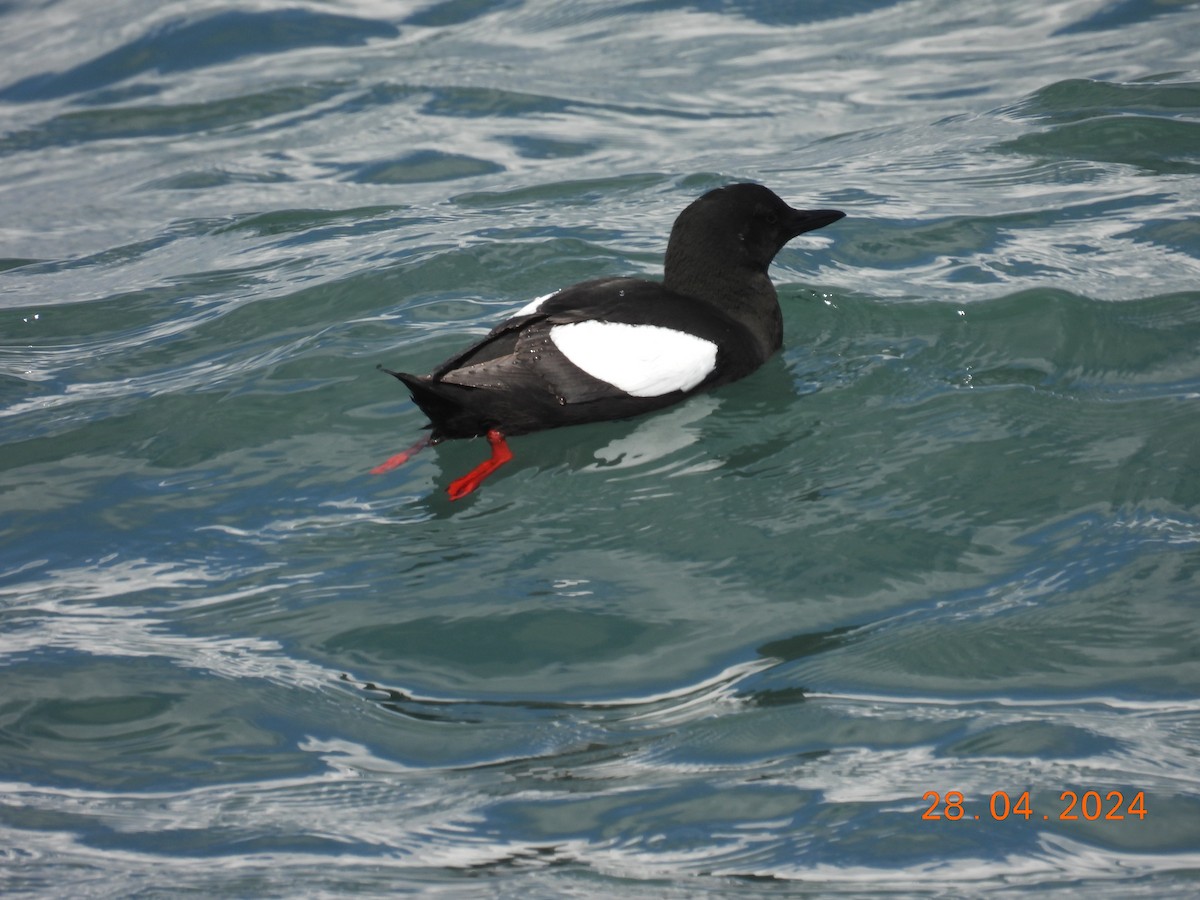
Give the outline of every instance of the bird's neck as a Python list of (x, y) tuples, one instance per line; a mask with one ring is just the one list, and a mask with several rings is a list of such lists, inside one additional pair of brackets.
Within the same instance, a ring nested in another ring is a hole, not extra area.
[(782, 317), (775, 289), (766, 271), (746, 265), (737, 264), (722, 266), (709, 257), (688, 259), (685, 254), (669, 248), (664, 265), (664, 286), (674, 292), (702, 300), (719, 309), (744, 326), (755, 338), (764, 361), (780, 348), (782, 343)]

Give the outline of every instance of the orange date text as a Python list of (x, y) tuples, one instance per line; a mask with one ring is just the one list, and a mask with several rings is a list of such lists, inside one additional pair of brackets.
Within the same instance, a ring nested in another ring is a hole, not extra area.
[(1052, 819), (1063, 821), (1083, 820), (1090, 821), (1113, 821), (1133, 818), (1144, 820), (1147, 814), (1144, 791), (1137, 791), (1127, 800), (1124, 791), (1112, 790), (1102, 795), (1100, 791), (1090, 790), (1079, 793), (1073, 790), (1066, 790), (1061, 793), (1053, 814), (1045, 811), (1040, 816), (1032, 807), (1029, 791), (1023, 791), (1014, 798), (1006, 791), (996, 791), (991, 794), (985, 811), (975, 812), (968, 810), (966, 798), (961, 791), (951, 790), (943, 794), (931, 790), (924, 793), (922, 799), (930, 804), (921, 817), (926, 820), (976, 821), (986, 817), (999, 821), (1014, 817), (1045, 821)]

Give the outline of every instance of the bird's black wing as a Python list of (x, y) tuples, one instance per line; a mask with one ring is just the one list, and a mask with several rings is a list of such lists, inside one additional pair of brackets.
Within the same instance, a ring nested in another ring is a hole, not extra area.
[[(610, 278), (579, 284), (551, 296), (531, 314), (515, 317), (500, 324), (486, 337), (439, 367), (432, 375), (433, 380), (493, 390), (516, 385), (531, 387), (531, 375), (561, 403), (584, 403), (627, 395), (617, 387), (585, 373), (562, 353), (551, 338), (551, 331), (558, 326), (589, 322), (665, 327), (711, 342), (719, 349), (715, 373), (725, 382), (746, 373), (730, 373), (728, 362), (746, 357), (749, 341), (741, 328), (719, 310), (693, 298), (681, 296), (654, 282), (630, 278)], [(708, 379), (698, 388), (712, 386)]]

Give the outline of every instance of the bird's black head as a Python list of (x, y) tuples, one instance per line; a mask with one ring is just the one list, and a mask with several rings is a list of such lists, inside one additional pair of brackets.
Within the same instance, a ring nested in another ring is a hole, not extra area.
[(669, 240), (664, 267), (664, 286), (675, 292), (711, 303), (742, 324), (755, 342), (755, 367), (779, 348), (782, 341), (782, 316), (776, 293), (768, 274), (768, 267), (780, 249), (795, 236), (827, 225), (845, 216), (840, 210), (795, 210), (764, 186), (742, 182), (710, 191), (690, 204), (677, 218)]
[(844, 212), (829, 209), (801, 210), (792, 208), (767, 187), (753, 183), (737, 183), (710, 191), (689, 205), (676, 219), (668, 245), (666, 263), (668, 278), (674, 262), (688, 261), (692, 265), (696, 265), (698, 254), (720, 263), (765, 273), (773, 258), (787, 242), (800, 234), (823, 227), (845, 216)]

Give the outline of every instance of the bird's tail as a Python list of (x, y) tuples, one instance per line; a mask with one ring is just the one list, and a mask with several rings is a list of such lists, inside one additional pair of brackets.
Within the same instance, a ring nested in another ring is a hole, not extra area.
[(380, 367), (385, 372), (400, 380), (409, 390), (413, 400), (436, 427), (437, 423), (451, 419), (461, 410), (461, 405), (437, 390), (438, 385), (432, 382), (429, 376), (424, 376), (390, 370)]

